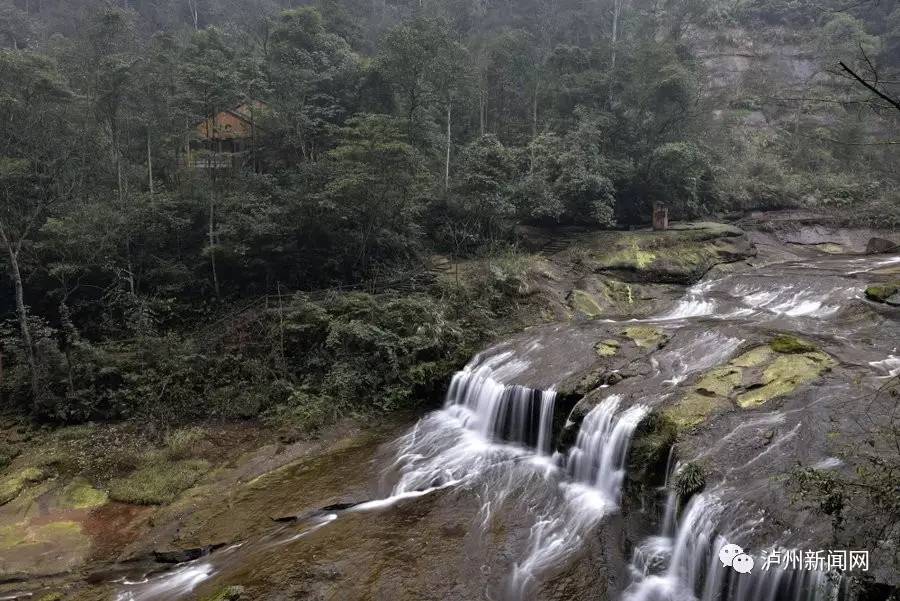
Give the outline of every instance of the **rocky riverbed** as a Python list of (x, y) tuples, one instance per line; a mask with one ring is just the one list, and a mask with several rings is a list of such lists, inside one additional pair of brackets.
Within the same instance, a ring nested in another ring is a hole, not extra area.
[[(208, 426), (168, 436), (163, 447), (149, 445), (132, 426), (87, 427), (47, 432), (7, 423), (7, 459), (0, 486), (0, 598), (153, 600), (184, 599), (450, 600), (691, 599), (750, 600), (769, 590), (771, 599), (823, 599), (830, 594), (884, 599), (898, 583), (897, 530), (871, 496), (844, 490), (841, 512), (822, 513), (829, 499), (815, 485), (837, 475), (851, 477), (881, 462), (896, 461), (894, 384), (900, 371), (900, 309), (872, 298), (865, 290), (900, 280), (900, 255), (864, 255), (866, 233), (788, 223), (747, 231), (719, 224), (684, 224), (668, 232), (578, 233), (563, 249), (533, 254), (525, 281), (529, 327), (488, 347), (450, 382), (446, 406), (423, 416), (398, 416), (394, 423), (363, 427), (348, 421), (323, 433), (318, 441), (278, 442), (262, 427)], [(768, 548), (828, 549), (849, 540), (869, 540), (870, 569), (864, 574), (783, 576), (778, 582), (760, 573), (733, 578), (715, 563), (715, 541), (735, 542), (759, 555)], [(130, 472), (115, 461), (136, 461)]]

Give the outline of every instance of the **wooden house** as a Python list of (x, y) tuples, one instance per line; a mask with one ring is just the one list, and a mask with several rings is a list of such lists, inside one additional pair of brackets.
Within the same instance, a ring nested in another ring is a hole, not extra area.
[(258, 135), (260, 131), (259, 123), (264, 117), (268, 109), (266, 104), (260, 101), (250, 101), (220, 112), (203, 120), (195, 125), (187, 147), (185, 164), (190, 168), (232, 171), (247, 168), (258, 170), (258, 165), (256, 154)]

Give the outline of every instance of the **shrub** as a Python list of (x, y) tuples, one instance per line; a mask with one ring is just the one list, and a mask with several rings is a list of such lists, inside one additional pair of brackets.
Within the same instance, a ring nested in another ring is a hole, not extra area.
[(678, 471), (674, 484), (675, 490), (682, 500), (686, 499), (699, 492), (704, 488), (706, 481), (705, 473), (702, 467), (695, 463), (688, 463)]

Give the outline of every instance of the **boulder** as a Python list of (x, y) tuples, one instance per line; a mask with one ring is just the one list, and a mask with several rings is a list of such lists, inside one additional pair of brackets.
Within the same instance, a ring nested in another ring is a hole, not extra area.
[(896, 306), (898, 294), (900, 296), (900, 281), (894, 283), (890, 283), (878, 285), (870, 285), (865, 290), (865, 294), (868, 299), (877, 302), (890, 304)]
[(875, 237), (870, 238), (866, 246), (866, 254), (879, 254), (897, 251), (900, 246), (895, 242), (884, 238)]

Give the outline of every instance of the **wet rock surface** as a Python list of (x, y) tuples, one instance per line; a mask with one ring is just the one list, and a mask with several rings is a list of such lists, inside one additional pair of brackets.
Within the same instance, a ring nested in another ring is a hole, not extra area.
[[(375, 432), (356, 431), (310, 452), (272, 463), (277, 454), (250, 455), (219, 475), (227, 487), (210, 478), (196, 482), (170, 504), (155, 509), (114, 503), (87, 483), (28, 480), (0, 511), (19, 515), (23, 530), (0, 530), (0, 561), (23, 540), (41, 541), (41, 521), (26, 502), (50, 494), (54, 524), (65, 523), (73, 557), (65, 571), (89, 565), (96, 518), (113, 521), (117, 512), (137, 511), (120, 523), (141, 526), (104, 557), (133, 558), (89, 581), (76, 574), (1, 584), (0, 591), (59, 592), (67, 599), (209, 599), (414, 600), (619, 599), (639, 591), (649, 600), (662, 599), (653, 582), (693, 586), (672, 566), (678, 528), (713, 532), (757, 552), (774, 546), (826, 549), (841, 533), (796, 486), (798, 468), (821, 474), (854, 474), (859, 466), (858, 444), (869, 439), (880, 453), (884, 441), (860, 425), (888, 414), (889, 407), (872, 400), (890, 378), (900, 375), (900, 322), (893, 306), (867, 301), (866, 287), (892, 282), (900, 256), (833, 255), (813, 247), (747, 250), (744, 232), (704, 225), (678, 229), (663, 238), (638, 232), (637, 243), (606, 246), (590, 234), (550, 258), (549, 268), (559, 270), (545, 292), (566, 319), (530, 328), (485, 350), (451, 386), (452, 403), (408, 428), (404, 423)], [(872, 544), (871, 590), (887, 591), (898, 585), (894, 546)], [(586, 281), (631, 285), (632, 302), (612, 302)], [(620, 309), (638, 306), (633, 292), (664, 285), (666, 293), (634, 313)], [(865, 509), (843, 515), (842, 533), (866, 533)], [(576, 276), (561, 274), (575, 252), (583, 254)]]

